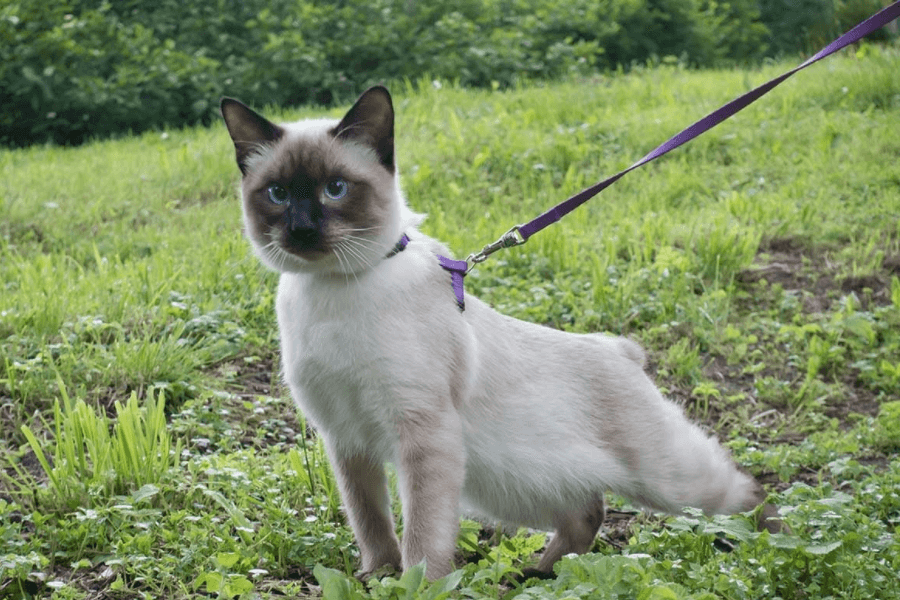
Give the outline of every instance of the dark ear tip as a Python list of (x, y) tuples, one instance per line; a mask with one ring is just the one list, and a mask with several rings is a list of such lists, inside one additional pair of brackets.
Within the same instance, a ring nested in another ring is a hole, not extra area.
[(245, 106), (239, 100), (226, 96), (222, 96), (219, 103), (220, 109), (223, 113), (228, 107), (233, 106)]
[(376, 85), (367, 89), (361, 96), (362, 97), (378, 94), (383, 96), (389, 104), (392, 104), (392, 98), (388, 88), (383, 85)]

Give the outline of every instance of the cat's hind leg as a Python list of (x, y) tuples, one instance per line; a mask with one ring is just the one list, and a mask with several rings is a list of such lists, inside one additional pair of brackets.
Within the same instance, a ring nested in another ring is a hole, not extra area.
[(552, 577), (553, 573), (553, 566), (561, 557), (571, 553), (582, 554), (590, 550), (599, 529), (605, 517), (605, 508), (602, 495), (598, 495), (596, 499), (580, 510), (575, 510), (559, 515), (556, 520), (556, 527), (553, 537), (544, 551), (537, 567), (523, 569), (523, 578), (537, 577), (541, 578)]
[(357, 576), (362, 579), (381, 567), (391, 566), (399, 570), (401, 566), (401, 555), (399, 541), (394, 529), (387, 483), (383, 465), (366, 456), (358, 455), (348, 458), (335, 457), (332, 453), (332, 462), (346, 512), (360, 549), (361, 559), (361, 569)]

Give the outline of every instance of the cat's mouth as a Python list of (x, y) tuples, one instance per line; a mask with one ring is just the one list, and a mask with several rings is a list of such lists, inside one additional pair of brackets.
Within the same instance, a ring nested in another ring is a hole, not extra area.
[(291, 246), (282, 247), (283, 252), (287, 255), (294, 257), (299, 260), (300, 264), (316, 263), (333, 253), (327, 249), (322, 247), (302, 248)]
[(288, 233), (285, 245), (285, 249), (292, 253), (307, 259), (309, 254), (321, 254), (324, 250), (322, 247), (322, 234), (316, 229), (307, 229), (293, 229)]

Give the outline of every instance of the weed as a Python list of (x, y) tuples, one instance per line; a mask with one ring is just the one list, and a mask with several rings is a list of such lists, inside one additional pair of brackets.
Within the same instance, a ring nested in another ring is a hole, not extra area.
[(180, 453), (180, 442), (172, 445), (166, 425), (164, 394), (160, 391), (156, 397), (149, 396), (143, 407), (139, 406), (137, 395), (132, 393), (125, 405), (115, 402), (116, 420), (114, 425), (105, 415), (99, 414), (79, 398), (73, 404), (60, 381), (60, 390), (63, 400), (62, 407), (58, 401), (54, 407), (53, 429), (55, 438), (51, 464), (36, 436), (28, 426), (22, 424), (22, 431), (50, 482), (50, 496), (45, 502), (66, 511), (79, 507), (90, 507), (99, 498), (106, 498), (138, 488), (143, 491), (141, 498), (155, 495), (156, 486), (172, 467), (177, 467)]

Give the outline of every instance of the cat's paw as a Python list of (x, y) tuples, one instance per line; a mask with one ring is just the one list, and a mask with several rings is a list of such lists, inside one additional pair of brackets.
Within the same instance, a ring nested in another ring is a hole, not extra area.
[(765, 530), (771, 533), (791, 534), (792, 530), (781, 518), (776, 507), (770, 503), (765, 503), (758, 512), (756, 516), (757, 520), (757, 529), (761, 531)]
[(377, 568), (369, 570), (356, 572), (354, 575), (360, 582), (365, 583), (372, 579), (380, 579), (389, 576), (396, 576), (401, 573), (401, 569), (397, 566), (390, 564), (386, 564)]
[(523, 568), (521, 575), (515, 577), (516, 582), (521, 584), (530, 579), (538, 579), (542, 580), (555, 579), (557, 575), (552, 571), (548, 572), (540, 570), (534, 567)]

